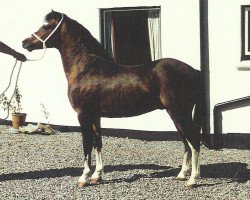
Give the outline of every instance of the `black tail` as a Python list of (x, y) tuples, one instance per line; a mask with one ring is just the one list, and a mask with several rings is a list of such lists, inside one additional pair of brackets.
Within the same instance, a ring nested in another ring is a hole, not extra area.
[(209, 133), (207, 132), (206, 123), (206, 114), (205, 95), (205, 88), (204, 79), (201, 73), (200, 74), (199, 83), (196, 85), (198, 86), (197, 91), (196, 102), (193, 119), (196, 131), (197, 131), (200, 133), (202, 129), (201, 141), (203, 145), (210, 149), (212, 149), (214, 148), (211, 144), (209, 136)]

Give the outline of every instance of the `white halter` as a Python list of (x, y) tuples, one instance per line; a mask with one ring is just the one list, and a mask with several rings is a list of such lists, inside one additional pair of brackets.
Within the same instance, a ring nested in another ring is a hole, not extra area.
[(59, 27), (61, 24), (63, 20), (64, 16), (62, 13), (62, 17), (60, 21), (54, 29), (48, 36), (46, 36), (48, 37), (43, 40), (38, 36), (34, 33), (32, 35), (37, 38), (37, 39), (43, 43), (43, 48), (46, 48), (46, 44), (45, 44), (48, 39), (52, 36)]
[(47, 48), (46, 46), (46, 42), (55, 32), (59, 27), (61, 24), (64, 18), (64, 16), (62, 13), (62, 17), (61, 19), (57, 25), (54, 29), (44, 40), (39, 37), (39, 36), (34, 33), (32, 35), (36, 38), (43, 43), (43, 47), (44, 51), (42, 56), (40, 57), (42, 58), (36, 59), (27, 59), (30, 61), (34, 61), (41, 60), (44, 56)]

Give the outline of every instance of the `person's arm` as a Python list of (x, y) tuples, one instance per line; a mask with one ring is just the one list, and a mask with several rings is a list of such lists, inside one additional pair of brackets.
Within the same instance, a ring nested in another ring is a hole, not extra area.
[(13, 49), (11, 48), (7, 45), (0, 41), (0, 52), (10, 55), (11, 55), (17, 59), (23, 62), (27, 60), (28, 59), (24, 56), (26, 55), (20, 54), (22, 53), (17, 52)]

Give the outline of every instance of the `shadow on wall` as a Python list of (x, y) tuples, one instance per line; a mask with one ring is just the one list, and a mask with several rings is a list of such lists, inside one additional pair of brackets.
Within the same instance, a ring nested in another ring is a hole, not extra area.
[[(117, 129), (103, 128), (102, 130), (102, 134), (103, 136), (112, 137), (125, 138), (132, 139), (136, 139), (144, 141), (182, 141), (181, 137), (177, 131), (149, 131), (135, 130), (121, 129)], [(233, 133), (229, 133), (227, 134), (220, 134), (220, 142), (223, 148), (236, 149), (243, 149), (250, 150), (250, 134)], [(78, 126), (69, 126), (55, 125), (51, 124), (52, 128), (60, 132), (80, 132), (80, 127)], [(210, 140), (212, 144), (218, 143), (217, 139), (219, 138), (214, 134), (209, 134), (209, 140)], [(0, 124), (3, 125), (11, 125), (11, 121), (4, 120), (0, 120)], [(30, 123), (33, 124), (37, 124), (32, 122)], [(27, 124), (31, 122), (29, 122), (25, 123)]]
[(104, 136), (113, 137), (118, 137), (122, 138), (135, 139), (147, 141), (181, 141), (181, 137), (177, 131), (145, 131), (137, 130), (119, 129), (110, 129), (104, 128), (106, 129), (102, 129), (102, 133)]
[[(170, 141), (181, 141), (181, 137), (177, 131), (148, 131), (136, 130), (122, 129), (102, 128), (102, 135), (110, 137), (114, 137), (125, 138), (142, 140), (147, 141), (165, 141), (163, 140)], [(80, 132), (80, 126), (70, 126), (58, 125), (50, 124), (52, 128), (60, 132)], [(0, 125), (6, 125), (11, 126), (12, 124), (13, 123), (9, 120), (4, 120), (0, 119)], [(26, 122), (25, 125), (30, 124), (36, 125), (38, 123), (34, 122)]]

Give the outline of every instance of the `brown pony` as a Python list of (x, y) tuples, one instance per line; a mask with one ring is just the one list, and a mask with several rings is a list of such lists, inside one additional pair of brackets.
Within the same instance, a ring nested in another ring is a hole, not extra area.
[[(77, 113), (82, 132), (84, 155), (84, 168), (82, 176), (79, 178), (78, 185), (82, 187), (88, 183), (89, 179), (91, 183), (95, 183), (101, 180), (103, 169), (101, 154), (102, 143), (100, 121), (100, 117), (126, 117), (139, 115), (157, 109), (166, 109), (173, 121), (184, 142), (185, 148), (184, 156), (181, 170), (177, 177), (178, 180), (185, 180), (192, 166), (191, 176), (186, 184), (190, 187), (194, 187), (199, 176), (199, 167), (198, 160), (200, 149), (200, 132), (202, 115), (203, 89), (201, 72), (182, 62), (172, 58), (162, 59), (146, 64), (134, 66), (124, 66), (113, 62), (109, 57), (107, 53), (98, 42), (85, 28), (76, 21), (61, 13), (53, 11), (45, 16), (46, 23), (36, 32), (30, 37), (23, 41), (23, 47), (30, 51), (37, 49), (42, 49), (46, 41), (46, 47), (59, 49), (66, 77), (68, 81), (68, 98), (73, 108)], [(94, 173), (90, 176), (91, 154), (93, 147), (96, 151), (96, 168)], [(192, 111), (195, 105), (194, 120), (192, 117)]]

